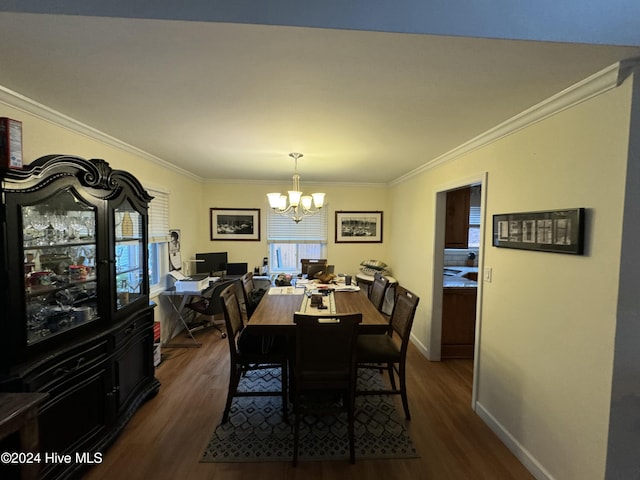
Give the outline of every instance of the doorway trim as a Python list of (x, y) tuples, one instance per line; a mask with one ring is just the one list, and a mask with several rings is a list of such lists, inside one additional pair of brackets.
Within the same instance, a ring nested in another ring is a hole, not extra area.
[(481, 241), (478, 256), (478, 280), (476, 308), (472, 396), (472, 407), (475, 411), (481, 352), (480, 348), (483, 289), (484, 256), (486, 241), (485, 230), (487, 223), (485, 211), (488, 185), (488, 171), (455, 180), (449, 183), (437, 186), (435, 190), (435, 215), (432, 292), (431, 304), (432, 308), (428, 350), (428, 358), (432, 361), (441, 361), (442, 308), (444, 256), (446, 209), (446, 192), (452, 190), (471, 185), (481, 184), (480, 215), (481, 220), (480, 229), (480, 235)]

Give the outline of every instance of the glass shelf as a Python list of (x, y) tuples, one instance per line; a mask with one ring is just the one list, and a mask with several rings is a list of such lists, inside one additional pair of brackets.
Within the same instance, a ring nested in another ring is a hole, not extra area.
[(21, 206), (22, 234), (22, 249), (24, 261), (24, 277), (27, 344), (33, 344), (97, 319), (96, 244), (95, 234), (96, 208), (85, 203), (71, 189), (63, 189), (39, 204)]

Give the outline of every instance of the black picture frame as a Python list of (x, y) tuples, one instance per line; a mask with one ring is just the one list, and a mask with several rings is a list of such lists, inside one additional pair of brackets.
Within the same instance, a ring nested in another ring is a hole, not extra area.
[(335, 243), (383, 243), (383, 211), (335, 211)]
[(584, 240), (585, 207), (559, 210), (511, 213), (493, 215), (493, 246), (496, 247), (580, 255), (584, 254)]
[(225, 208), (210, 208), (210, 240), (215, 241), (260, 241), (260, 209), (246, 208), (227, 209)]

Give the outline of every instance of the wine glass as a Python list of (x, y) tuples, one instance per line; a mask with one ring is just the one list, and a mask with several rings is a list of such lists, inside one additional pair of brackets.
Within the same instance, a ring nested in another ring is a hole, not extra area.
[(37, 231), (36, 238), (36, 245), (44, 245), (46, 244), (44, 232), (49, 226), (49, 221), (47, 216), (37, 213), (30, 209), (26, 215), (26, 219), (33, 230)]
[(95, 227), (95, 218), (92, 216), (85, 218), (83, 223), (87, 230), (87, 235), (90, 239), (94, 237)]
[(65, 236), (69, 236), (66, 232), (69, 228), (66, 220), (64, 215), (58, 214), (53, 214), (50, 219), (50, 224), (53, 228), (56, 233), (55, 234), (56, 241), (65, 241)]

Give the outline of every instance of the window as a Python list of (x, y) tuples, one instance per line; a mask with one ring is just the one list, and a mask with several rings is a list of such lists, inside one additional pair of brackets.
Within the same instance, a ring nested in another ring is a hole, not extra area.
[(300, 271), (300, 259), (305, 258), (327, 258), (326, 253), (328, 233), (328, 210), (326, 206), (318, 214), (305, 218), (297, 224), (289, 217), (279, 215), (270, 210), (268, 216), (267, 239), (269, 247), (269, 270), (273, 273), (295, 273)]
[(151, 189), (147, 189), (148, 193), (154, 197), (150, 203), (148, 212), (149, 216), (149, 242), (148, 246), (149, 254), (149, 286), (151, 295), (156, 294), (165, 289), (164, 279), (169, 269), (168, 257), (169, 227), (169, 193)]
[(481, 186), (471, 186), (470, 201), (469, 223), (468, 238), (468, 248), (480, 248), (480, 234), (481, 214), (480, 210), (481, 194)]

